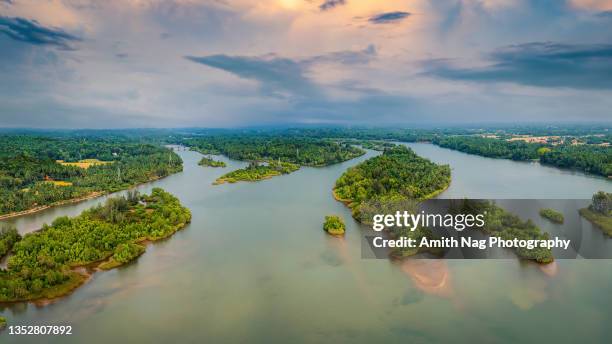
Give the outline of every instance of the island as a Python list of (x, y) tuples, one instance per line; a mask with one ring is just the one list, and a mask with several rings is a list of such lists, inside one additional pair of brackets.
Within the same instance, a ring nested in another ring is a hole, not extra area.
[[(354, 218), (364, 224), (371, 225), (374, 214), (392, 214), (399, 211), (417, 212), (419, 202), (435, 197), (449, 186), (451, 181), (451, 174), (449, 165), (438, 165), (417, 155), (410, 149), (403, 146), (398, 146), (385, 150), (383, 154), (369, 159), (347, 170), (336, 182), (333, 192), (335, 198), (350, 207)], [(460, 214), (486, 214), (484, 232), (490, 235), (495, 235), (505, 239), (534, 239), (547, 240), (549, 236), (543, 232), (529, 220), (523, 221), (517, 216), (508, 212), (491, 202), (487, 201), (463, 200), (463, 202), (452, 207), (448, 212)], [(418, 240), (424, 237), (435, 237), (429, 228), (418, 227), (413, 232), (403, 227), (390, 226), (386, 228), (386, 232), (391, 238), (406, 237)], [(519, 248), (514, 251), (521, 258), (531, 260), (544, 264), (553, 262), (552, 250), (539, 248), (531, 250)], [(439, 249), (421, 248), (396, 248), (390, 251), (391, 258), (403, 258), (412, 256), (418, 253), (429, 253), (435, 255), (442, 253)]]
[(583, 208), (579, 210), (580, 215), (602, 230), (607, 236), (612, 236), (612, 193), (608, 193), (603, 191), (600, 191), (593, 195), (591, 204), (588, 208)]
[(5, 317), (1, 316), (0, 317), (0, 332), (4, 330), (5, 329), (7, 325), (7, 321)]
[(214, 181), (212, 185), (217, 185), (227, 183), (235, 183), (239, 181), (247, 181), (252, 182), (271, 178), (279, 175), (291, 173), (299, 169), (299, 165), (287, 162), (269, 161), (265, 161), (261, 163), (257, 162), (250, 162), (246, 168), (235, 170), (221, 176)]
[(144, 252), (146, 243), (166, 238), (185, 227), (191, 221), (191, 212), (183, 206), (176, 197), (159, 188), (154, 188), (150, 195), (141, 195), (136, 192), (130, 192), (125, 196), (110, 198), (103, 204), (85, 211), (75, 218), (57, 217), (51, 225), (44, 225), (40, 231), (27, 234), (13, 245), (11, 254), (8, 259), (7, 269), (0, 270), (0, 302), (30, 301), (55, 298), (65, 295), (84, 283), (93, 272), (99, 269), (110, 269), (130, 262)]
[[(351, 208), (353, 217), (361, 223), (371, 225), (374, 214), (393, 213), (404, 210), (416, 212), (418, 202), (435, 196), (447, 189), (451, 181), (451, 173), (449, 165), (439, 165), (419, 156), (410, 149), (401, 145), (384, 150), (383, 154), (369, 159), (347, 170), (336, 182), (333, 191), (334, 197)], [(420, 227), (413, 231), (397, 227), (388, 227), (387, 234), (392, 238), (404, 236), (419, 240), (425, 236), (431, 236), (429, 229)], [(439, 254), (438, 249), (429, 249), (397, 248), (390, 252), (391, 258), (400, 258), (407, 257), (420, 253), (426, 253)]]
[(128, 139), (119, 134), (102, 134), (83, 137), (75, 134), (56, 137), (32, 135), (0, 135), (0, 200), (0, 219), (29, 214), (59, 205), (77, 202), (128, 188), (182, 171), (182, 160), (177, 154), (158, 144), (144, 143), (136, 139)]
[(323, 227), (324, 231), (331, 235), (336, 236), (341, 236), (345, 234), (345, 226), (344, 222), (340, 216), (334, 215), (325, 216), (325, 221)]
[(549, 208), (541, 208), (539, 212), (540, 216), (541, 216), (549, 220), (554, 223), (559, 224), (563, 224), (564, 222), (564, 218), (563, 214), (553, 209)]
[(360, 210), (367, 202), (375, 201), (424, 200), (435, 196), (447, 189), (451, 181), (451, 173), (449, 165), (439, 165), (417, 155), (410, 148), (400, 145), (387, 150), (381, 155), (369, 159), (349, 169), (336, 181), (333, 193), (336, 199), (345, 203), (353, 210), (353, 215), (358, 219)]
[(216, 167), (224, 168), (226, 167), (226, 163), (222, 161), (218, 161), (207, 157), (203, 157), (199, 162), (198, 165), (203, 166), (209, 167), (213, 167), (218, 168)]

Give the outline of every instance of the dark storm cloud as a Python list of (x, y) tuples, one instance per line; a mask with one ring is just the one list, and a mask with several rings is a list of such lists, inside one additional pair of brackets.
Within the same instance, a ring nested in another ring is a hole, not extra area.
[(321, 11), (324, 11), (332, 9), (338, 6), (346, 4), (346, 0), (327, 0), (323, 2), (319, 7)]
[(16, 17), (14, 18), (0, 16), (0, 32), (14, 40), (35, 45), (48, 45), (67, 50), (72, 50), (71, 42), (80, 40), (81, 39), (60, 29), (44, 27), (34, 20), (31, 21), (26, 19)]
[(309, 68), (315, 63), (336, 63), (348, 65), (365, 64), (376, 57), (376, 49), (374, 45), (369, 45), (366, 49), (358, 51), (341, 51), (300, 59), (283, 58), (273, 54), (262, 56), (230, 56), (221, 54), (200, 57), (186, 56), (188, 60), (231, 73), (241, 78), (258, 81), (266, 94), (276, 96), (288, 93), (299, 96), (309, 96), (320, 95), (319, 87), (306, 76)]
[(546, 42), (546, 43), (535, 42), (525, 44), (509, 46), (491, 53), (489, 57), (493, 64), (482, 68), (455, 68), (448, 65), (447, 61), (442, 60), (431, 60), (425, 65), (428, 69), (427, 74), (448, 79), (482, 82), (511, 82), (525, 85), (547, 87), (564, 87), (580, 89), (612, 89), (612, 45), (608, 44), (584, 45), (572, 45)]
[(309, 79), (304, 76), (304, 66), (298, 62), (291, 59), (273, 56), (263, 57), (237, 56), (230, 56), (221, 54), (201, 57), (187, 56), (188, 60), (208, 66), (226, 71), (235, 75), (241, 78), (259, 81), (266, 92), (277, 95), (283, 92), (289, 92), (297, 94), (311, 94), (316, 93), (316, 88)]
[(412, 14), (408, 12), (394, 11), (396, 12), (389, 12), (376, 15), (369, 18), (368, 21), (374, 24), (383, 24), (397, 22), (402, 20), (406, 18)]

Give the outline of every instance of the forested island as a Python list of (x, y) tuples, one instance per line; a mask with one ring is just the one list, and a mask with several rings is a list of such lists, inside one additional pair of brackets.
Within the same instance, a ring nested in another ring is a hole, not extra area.
[(325, 221), (323, 225), (324, 231), (331, 235), (338, 236), (344, 235), (346, 229), (344, 222), (340, 216), (334, 215), (325, 216)]
[[(373, 214), (392, 214), (399, 210), (416, 213), (418, 202), (435, 196), (447, 188), (451, 181), (450, 166), (436, 164), (415, 154), (412, 150), (403, 146), (396, 146), (379, 156), (371, 158), (354, 167), (350, 168), (337, 180), (333, 191), (336, 199), (345, 202), (352, 210), (353, 216), (359, 221), (365, 224), (370, 224)], [(548, 234), (543, 232), (529, 220), (525, 221), (490, 202), (466, 200), (460, 205), (450, 211), (465, 214), (486, 214), (484, 232), (490, 235), (500, 236), (504, 239), (533, 239), (548, 240)], [(420, 227), (413, 231), (402, 228), (391, 227), (386, 230), (392, 238), (403, 236), (418, 240), (424, 237), (435, 237), (430, 229)], [(515, 250), (519, 257), (543, 263), (553, 262), (552, 252), (547, 249), (537, 248), (532, 250), (520, 249)], [(439, 254), (440, 249), (396, 248), (391, 251), (391, 256), (397, 258), (408, 257), (418, 253)]]
[(333, 191), (336, 198), (348, 204), (354, 212), (358, 212), (360, 207), (364, 202), (376, 200), (381, 201), (394, 201), (406, 199), (422, 200), (433, 197), (447, 188), (451, 181), (451, 173), (449, 165), (438, 165), (427, 159), (418, 156), (410, 149), (404, 146), (397, 146), (383, 152), (383, 154), (369, 159), (349, 169), (337, 180)]
[(0, 216), (27, 213), (66, 202), (75, 201), (125, 189), (135, 185), (157, 179), (182, 170), (182, 160), (178, 155), (168, 149), (152, 144), (116, 136), (90, 137), (71, 136), (59, 137), (24, 135), (0, 135), (0, 200)]
[(51, 225), (44, 225), (40, 231), (27, 234), (11, 246), (7, 269), (0, 270), (0, 302), (9, 302), (56, 298), (69, 292), (83, 283), (88, 277), (79, 267), (108, 269), (130, 262), (144, 252), (146, 242), (166, 238), (182, 228), (191, 221), (191, 213), (187, 208), (183, 207), (177, 198), (161, 189), (155, 187), (150, 195), (141, 195), (135, 192), (129, 192), (127, 196), (108, 199), (105, 204), (94, 207), (73, 218), (63, 217), (56, 218)]
[(213, 185), (217, 185), (225, 183), (234, 183), (240, 181), (246, 181), (253, 182), (271, 178), (272, 177), (293, 172), (299, 169), (299, 165), (286, 162), (279, 162), (271, 160), (260, 163), (258, 162), (250, 162), (246, 168), (234, 170), (216, 179)]
[(198, 165), (203, 166), (209, 167), (213, 167), (217, 168), (218, 167), (223, 168), (227, 167), (226, 166), (225, 162), (212, 159), (210, 158), (204, 157), (199, 161)]
[(544, 208), (539, 210), (539, 215), (549, 220), (554, 223), (560, 224), (564, 223), (564, 218), (563, 214), (553, 209), (549, 208)]
[[(451, 184), (451, 173), (449, 165), (438, 165), (417, 155), (410, 148), (400, 145), (384, 151), (382, 155), (371, 158), (347, 170), (336, 182), (333, 191), (334, 197), (351, 208), (353, 217), (358, 221), (365, 224), (370, 224), (374, 214), (393, 213), (400, 210), (416, 209), (416, 202), (433, 197), (443, 191)], [(409, 231), (398, 228), (388, 228), (388, 234), (392, 237), (404, 236), (416, 239), (432, 234), (427, 228), (418, 228), (414, 231)], [(435, 250), (424, 250), (405, 248), (392, 250), (391, 255), (396, 258), (406, 257), (425, 252), (436, 253)]]
[(612, 193), (600, 191), (593, 195), (591, 206), (579, 210), (581, 216), (588, 220), (603, 231), (607, 236), (612, 236)]

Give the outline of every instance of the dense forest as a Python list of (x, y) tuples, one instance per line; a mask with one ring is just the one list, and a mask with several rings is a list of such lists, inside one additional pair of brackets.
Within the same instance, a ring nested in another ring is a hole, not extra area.
[(2, 259), (5, 255), (9, 253), (15, 243), (22, 239), (15, 227), (9, 227), (5, 228), (0, 228), (0, 259)]
[(539, 160), (541, 163), (558, 167), (579, 170), (583, 172), (605, 176), (612, 176), (612, 147), (593, 145), (572, 145), (568, 144), (554, 145), (535, 143), (528, 143), (520, 141), (508, 141), (499, 139), (474, 136), (449, 136), (434, 138), (433, 143), (443, 147), (487, 157), (517, 160)]
[(182, 138), (178, 142), (204, 154), (223, 154), (232, 159), (247, 161), (255, 161), (272, 160), (291, 163), (303, 166), (324, 166), (345, 161), (364, 154), (364, 151), (349, 144), (342, 144), (330, 140), (300, 137), (273, 136), (259, 135), (214, 135), (216, 136)]
[(62, 217), (55, 219), (51, 225), (45, 225), (40, 231), (27, 234), (13, 245), (12, 253), (8, 260), (8, 268), (0, 271), (0, 301), (14, 301), (56, 297), (62, 295), (78, 286), (85, 277), (74, 270), (77, 267), (105, 260), (106, 268), (117, 266), (132, 260), (145, 250), (139, 243), (144, 240), (156, 240), (167, 237), (186, 225), (191, 219), (190, 211), (182, 206), (177, 198), (161, 189), (155, 187), (150, 195), (141, 195), (130, 191), (127, 196), (108, 199), (106, 203), (83, 212), (80, 216), (72, 218)]
[[(82, 197), (97, 193), (113, 192), (174, 173), (182, 170), (182, 161), (178, 155), (165, 148), (148, 143), (143, 143), (120, 137), (60, 137), (42, 137), (26, 135), (0, 137), (0, 215), (9, 213), (18, 212), (63, 201)], [(95, 159), (101, 163), (82, 163), (87, 159)], [(81, 164), (72, 164), (81, 161)]]
[(353, 208), (365, 201), (374, 200), (425, 199), (434, 195), (447, 188), (450, 183), (451, 177), (450, 167), (446, 165), (438, 165), (417, 155), (410, 149), (404, 146), (398, 146), (385, 151), (382, 155), (371, 158), (354, 167), (348, 169), (336, 182), (334, 192), (337, 198), (351, 203)]
[[(369, 159), (354, 167), (349, 168), (336, 182), (334, 189), (334, 196), (339, 200), (344, 202), (351, 208), (353, 217), (363, 224), (371, 224), (374, 214), (392, 214), (399, 211), (417, 210), (417, 202), (434, 196), (448, 187), (451, 181), (451, 173), (449, 165), (438, 165), (417, 155), (410, 149), (401, 144), (390, 149), (384, 150), (383, 154)], [(413, 231), (407, 231), (400, 228), (388, 228), (388, 234), (393, 238), (403, 236), (419, 240), (425, 236), (432, 237), (431, 231), (426, 228), (419, 228)], [(418, 253), (439, 253), (435, 250), (403, 248), (391, 250), (390, 255), (395, 258), (408, 257)]]

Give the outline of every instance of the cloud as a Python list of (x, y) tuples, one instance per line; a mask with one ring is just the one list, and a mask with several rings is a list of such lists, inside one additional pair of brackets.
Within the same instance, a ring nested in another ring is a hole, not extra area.
[(346, 0), (325, 0), (319, 7), (321, 11), (324, 11), (329, 10), (341, 5), (345, 5), (346, 4)]
[(338, 63), (347, 65), (360, 64), (366, 64), (372, 60), (377, 57), (377, 52), (376, 48), (373, 44), (369, 44), (367, 48), (357, 51), (350, 51), (350, 50), (334, 52), (322, 55), (311, 57), (300, 61), (303, 63)]
[(80, 41), (80, 38), (65, 32), (60, 29), (44, 27), (34, 20), (31, 21), (26, 19), (16, 17), (14, 18), (0, 16), (0, 33), (2, 33), (14, 40), (35, 45), (51, 45), (66, 50), (71, 50), (75, 49), (69, 43), (75, 41)]
[(373, 16), (368, 19), (370, 23), (377, 24), (384, 24), (396, 22), (400, 21), (406, 18), (412, 14), (408, 12), (395, 11), (393, 12), (389, 12), (383, 13)]
[(569, 2), (575, 7), (593, 10), (612, 10), (612, 0), (570, 0)]
[(347, 65), (366, 64), (376, 57), (377, 53), (374, 45), (370, 45), (366, 48), (358, 51), (341, 51), (299, 59), (291, 59), (272, 54), (261, 56), (231, 56), (222, 54), (199, 57), (193, 56), (185, 56), (188, 60), (231, 73), (241, 78), (258, 81), (266, 94), (273, 96), (283, 96), (290, 95), (302, 97), (313, 96), (320, 96), (319, 87), (306, 76), (312, 66), (319, 63), (335, 63)]
[(492, 53), (488, 57), (495, 63), (482, 68), (456, 68), (449, 65), (447, 60), (430, 60), (425, 64), (428, 70), (427, 74), (447, 79), (471, 81), (476, 82), (508, 82), (531, 86), (550, 87), (563, 87), (579, 89), (612, 89), (612, 44), (577, 45), (535, 42), (505, 47)]
[(201, 57), (189, 56), (185, 56), (188, 60), (231, 73), (241, 78), (259, 81), (266, 92), (270, 95), (281, 95), (285, 92), (308, 95), (315, 93), (315, 86), (304, 75), (304, 66), (298, 62), (291, 59), (269, 55), (260, 57), (242, 56), (230, 56), (222, 54)]

